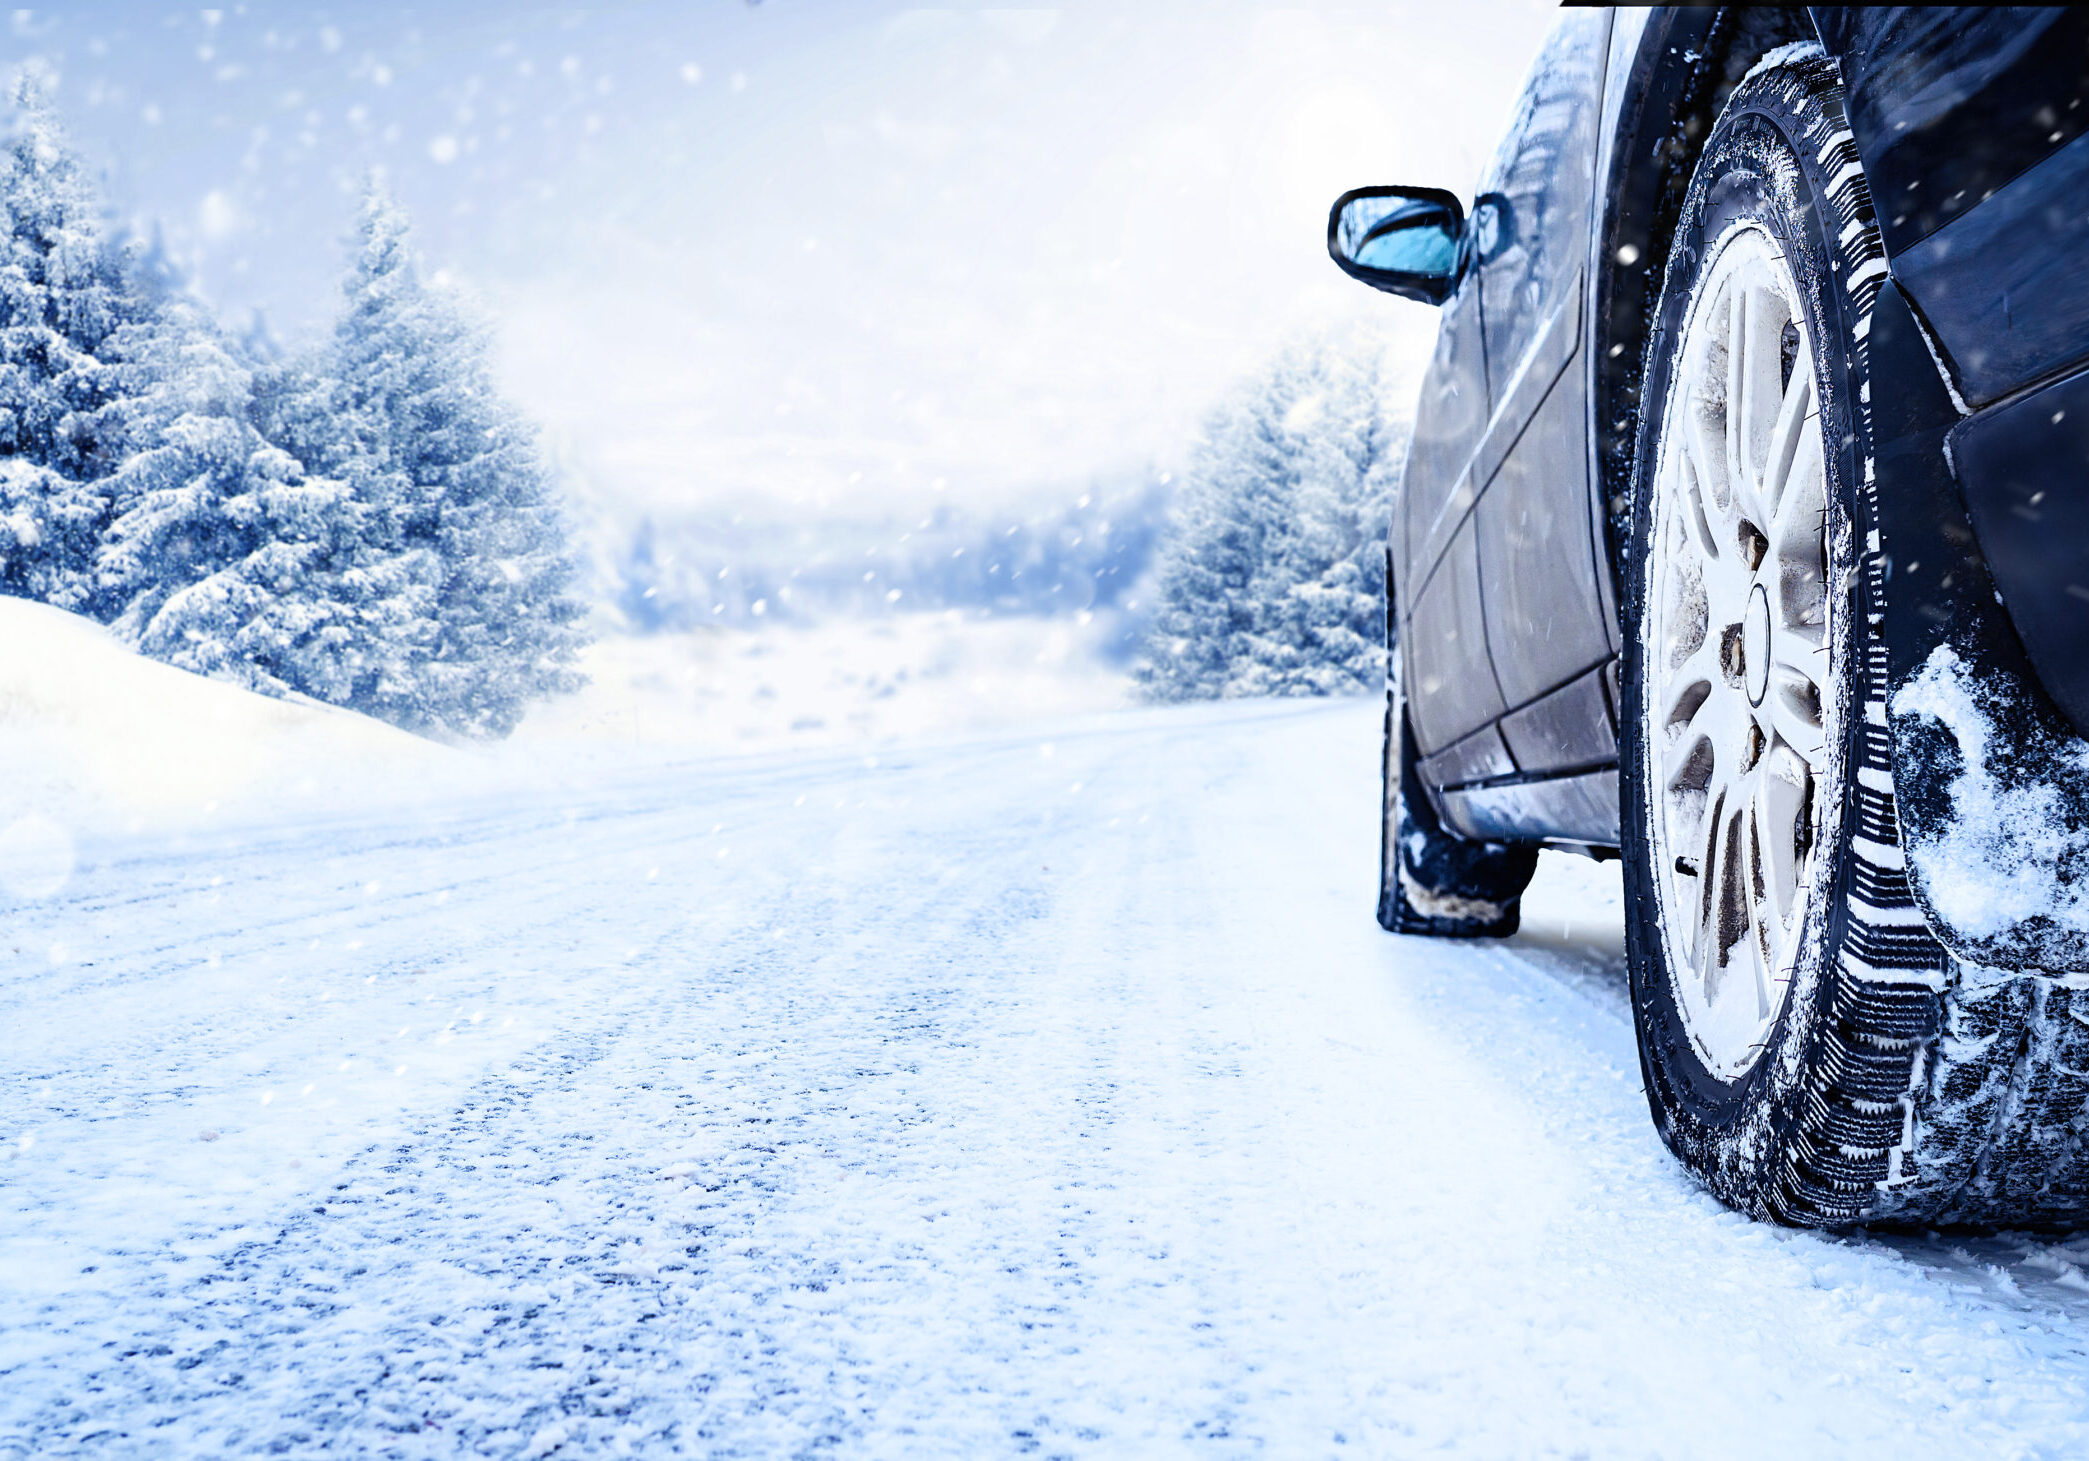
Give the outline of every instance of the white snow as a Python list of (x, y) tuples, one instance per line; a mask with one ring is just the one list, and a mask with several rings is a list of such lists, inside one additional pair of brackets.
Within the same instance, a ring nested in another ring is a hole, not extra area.
[(1763, 55), (1750, 69), (1743, 78), (1743, 84), (1774, 69), (1801, 64), (1816, 57), (1825, 55), (1823, 48), (1815, 41), (1795, 41), (1776, 47)]
[[(2047, 920), (2060, 931), (2089, 934), (2089, 889), (2080, 881), (2081, 840), (2059, 786), (2032, 775), (2005, 782), (1997, 774), (1992, 745), (1999, 735), (1977, 679), (1948, 645), (1940, 645), (1894, 697), (1894, 714), (1927, 719), (1941, 726), (1959, 747), (1964, 765), (1950, 788), (1953, 815), (1942, 825), (1910, 825), (1906, 834), (1922, 853), (1915, 861), (1921, 876), (1921, 889), (1947, 921), (1971, 937), (1993, 939), (2014, 933), (2033, 920)], [(2076, 782), (2089, 781), (2089, 754), (2063, 746), (2055, 750)]]
[(0, 597), (0, 760), (10, 771), (0, 789), (0, 850), (8, 841), (7, 825), (31, 815), (78, 831), (168, 829), (241, 813), (280, 816), (286, 802), (301, 805), (340, 789), (340, 775), (356, 767), (354, 794), (366, 796), (373, 782), (445, 780), (459, 762), (454, 753), (364, 717), (322, 705), (266, 698), (137, 656), (89, 620), (24, 599)]
[(487, 784), (344, 812), (98, 838), (57, 895), (8, 907), (0, 1055), (0, 1455), (461, 1455), (1409, 1455), (2060, 1455), (2088, 1446), (2089, 1248), (2018, 1240), (1829, 1239), (1757, 1225), (1715, 1205), (1667, 1158), (1645, 1116), (1623, 980), (1615, 867), (1546, 857), (1519, 937), (1497, 945), (1392, 939), (1370, 921), (1379, 714), (1375, 704), (1253, 704), (1107, 713), (927, 745), (708, 759), (643, 745), (581, 762), (545, 740)]

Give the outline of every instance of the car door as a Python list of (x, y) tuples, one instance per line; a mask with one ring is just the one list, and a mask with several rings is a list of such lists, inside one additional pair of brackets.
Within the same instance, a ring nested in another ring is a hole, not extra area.
[(1604, 589), (1608, 570), (1590, 501), (1586, 300), (1597, 135), (1611, 16), (1608, 10), (1568, 10), (1541, 53), (1474, 209), (1493, 420), (1479, 445), (1472, 471), (1483, 486), (1476, 511), (1477, 573), (1492, 667), (1507, 711), (1501, 730), (1520, 773), (1564, 773), (1615, 760), (1616, 741), (1605, 671), (1620, 647)]
[[(1422, 755), (1438, 752), (1496, 720), (1505, 709), (1488, 658), (1480, 601), (1477, 545), (1469, 513), (1475, 497), (1471, 474), (1472, 457), (1491, 415), (1479, 278), (1469, 270), (1443, 306), (1435, 353), (1424, 381), (1402, 485), (1396, 499), (1391, 544), (1408, 715)], [(1487, 763), (1482, 776), (1506, 767)]]

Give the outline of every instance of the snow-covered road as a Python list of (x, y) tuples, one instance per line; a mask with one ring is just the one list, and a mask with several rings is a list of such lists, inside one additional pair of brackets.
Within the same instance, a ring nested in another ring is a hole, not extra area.
[(1610, 869), (1548, 857), (1523, 936), (1499, 946), (1393, 940), (1371, 923), (1377, 711), (1359, 703), (1127, 713), (1011, 736), (854, 756), (596, 764), (416, 808), (88, 846), (62, 895), (8, 911), (0, 1030), (0, 1455), (401, 1455), (1403, 1455), (1451, 1445), (1475, 1455), (2068, 1455), (2089, 1447), (2089, 1244), (1794, 1235), (1736, 1218), (1701, 1195), (1659, 1149), (1638, 1088)]

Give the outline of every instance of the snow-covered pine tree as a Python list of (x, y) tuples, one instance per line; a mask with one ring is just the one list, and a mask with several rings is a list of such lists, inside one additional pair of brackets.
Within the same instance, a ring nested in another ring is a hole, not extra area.
[(96, 616), (153, 657), (274, 693), (301, 692), (422, 729), (472, 736), (505, 735), (530, 699), (572, 686), (581, 612), (549, 482), (526, 423), (496, 395), (487, 364), (485, 331), (452, 300), (422, 284), (399, 210), (373, 188), (365, 207), (335, 339), (310, 367), (263, 358), (229, 340), (168, 267), (161, 248), (115, 244), (104, 230), (98, 195), (52, 113), (41, 72), (29, 67), (16, 85), (14, 126), (0, 153), (0, 590)]
[(1149, 654), (1136, 671), (1154, 699), (1181, 700), (1268, 693), (1268, 661), (1279, 637), (1269, 634), (1268, 601), (1285, 587), (1272, 581), (1279, 564), (1287, 562), (1300, 464), (1296, 444), (1285, 423), (1298, 407), (1303, 380), (1297, 351), (1282, 355), (1255, 381), (1213, 412), (1196, 444), (1178, 503), (1176, 532), (1164, 550)]
[(434, 591), (420, 622), (386, 640), (353, 701), (358, 708), (417, 729), (473, 737), (505, 736), (532, 700), (577, 686), (572, 660), (583, 642), (583, 604), (570, 590), (574, 571), (549, 477), (528, 424), (500, 397), (491, 375), (486, 331), (454, 296), (423, 281), (403, 210), (374, 182), (366, 191), (345, 288), (347, 306), (334, 334), (326, 372), (339, 385), (340, 475), (371, 514), (371, 561), (395, 588), (431, 571)]
[(332, 376), (329, 351), (306, 360), (260, 364), (256, 369), (255, 416), (261, 434), (303, 470), (302, 480), (273, 484), (263, 495), (279, 524), (277, 540), (253, 562), (254, 576), (274, 585), (274, 602), (253, 631), (256, 652), (267, 650), (285, 682), (319, 699), (376, 714), (412, 698), (414, 665), (434, 646), (442, 566), (431, 549), (401, 546), (392, 526), (405, 485), (355, 429), (346, 387)]
[(182, 642), (224, 637), (225, 625), (193, 625), (186, 636), (169, 636), (158, 620), (170, 598), (244, 556), (244, 536), (226, 504), (245, 492), (254, 455), (268, 449), (250, 423), (251, 375), (229, 352), (193, 303), (170, 291), (150, 314), (119, 329), (111, 338), (111, 354), (122, 361), (130, 390), (110, 414), (120, 422), (121, 462), (101, 485), (110, 502), (110, 521), (96, 552), (98, 598), (113, 608), (116, 632), (155, 655), (194, 669)]
[(100, 613), (95, 558), (111, 507), (105, 480), (119, 463), (121, 431), (112, 408), (126, 390), (126, 371), (112, 352), (112, 338), (139, 313), (123, 258), (105, 234), (97, 192), (52, 112), (42, 71), (28, 66), (16, 81), (12, 131), (0, 156), (0, 593), (35, 598), (78, 612)]
[(227, 340), (195, 300), (163, 283), (154, 309), (116, 335), (116, 350), (129, 369), (132, 392), (122, 405), (126, 456), (108, 482), (114, 514), (98, 556), (102, 600), (111, 607), (114, 631), (154, 658), (271, 693), (298, 692), (338, 704), (352, 701), (361, 665), (398, 616), (369, 612), (368, 513), (345, 483), (307, 465), (264, 433), (264, 425), (280, 426), (298, 389), (322, 391), (320, 383), (278, 368), (257, 368)]
[(1297, 529), (1287, 542), (1297, 557), (1284, 576), (1289, 579), (1279, 620), (1285, 626), (1284, 645), (1297, 648), (1293, 667), (1276, 694), (1336, 694), (1375, 689), (1383, 675), (1386, 589), (1384, 548), (1394, 488), (1404, 463), (1409, 425), (1387, 411), (1382, 341), (1368, 333), (1322, 341), (1314, 352), (1313, 393), (1305, 410), (1291, 423), (1305, 458), (1297, 504)]
[(1405, 428), (1385, 410), (1379, 346), (1370, 337), (1337, 337), (1295, 343), (1211, 413), (1196, 443), (1162, 558), (1153, 628), (1136, 674), (1149, 698), (1164, 700), (1343, 693), (1372, 687), (1382, 672), (1383, 542), (1392, 485), (1404, 454)]

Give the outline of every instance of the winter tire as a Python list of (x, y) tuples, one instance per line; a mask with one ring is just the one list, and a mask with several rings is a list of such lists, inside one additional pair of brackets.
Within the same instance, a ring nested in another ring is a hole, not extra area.
[(1882, 625), (1888, 581), (1871, 467), (1870, 323), (1887, 268), (1834, 62), (1795, 51), (1740, 85), (1713, 129), (1687, 190), (1650, 334), (1629, 526), (1621, 753), (1628, 959), (1645, 1088), (1657, 1126), (1673, 1152), (1729, 1204), (1790, 1224), (2080, 1228), (2089, 1214), (2089, 989), (2039, 973), (1986, 968), (1951, 957), (1931, 933), (1907, 884), (1891, 770)]
[(1687, 190), (1650, 335), (1630, 527), (1622, 755), (1629, 961), (1648, 1102), (1668, 1146), (1726, 1202), (1788, 1223), (1840, 1226), (1883, 1215), (1904, 1172), (1912, 1112), (1939, 1020), (1946, 962), (1909, 896), (1899, 845), (1884, 712), (1884, 655), (1875, 633), (1884, 590), (1870, 492), (1866, 334), (1886, 266), (1834, 64), (1817, 54), (1797, 54), (1743, 82), (1715, 125)]
[(1417, 777), (1415, 743), (1405, 715), (1397, 673), (1389, 679), (1383, 743), (1384, 794), (1381, 845), (1380, 925), (1392, 932), (1446, 937), (1504, 937), (1517, 931), (1521, 896), (1535, 869), (1535, 847), (1465, 840), (1445, 830)]

